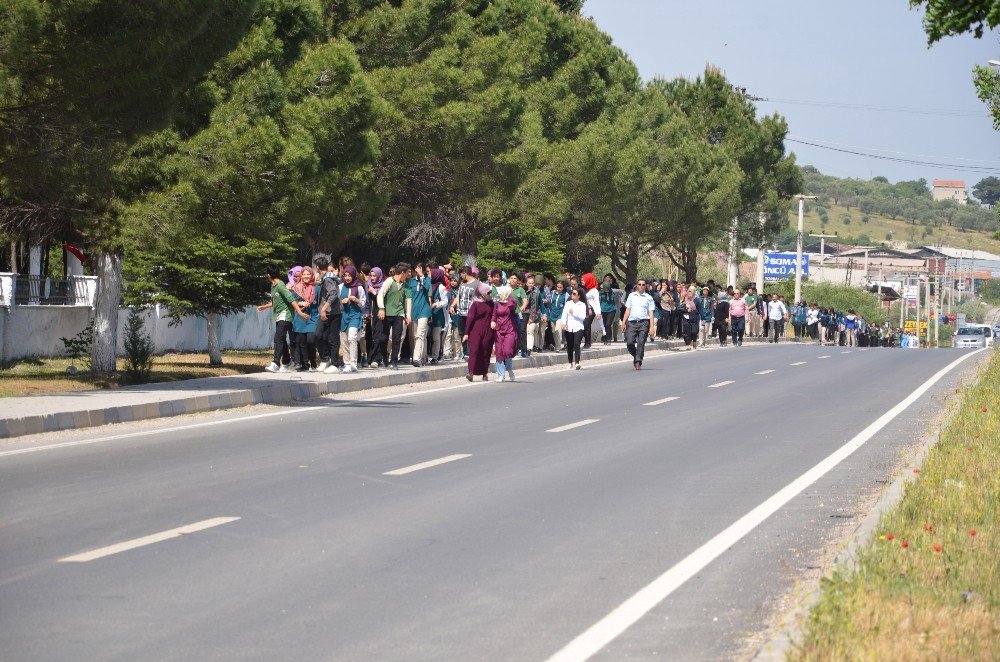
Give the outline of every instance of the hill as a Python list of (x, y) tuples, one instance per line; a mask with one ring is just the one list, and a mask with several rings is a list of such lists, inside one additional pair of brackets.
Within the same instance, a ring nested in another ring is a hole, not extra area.
[[(952, 202), (937, 202), (932, 199), (926, 180), (890, 184), (885, 178), (877, 177), (871, 180), (842, 179), (824, 175), (811, 166), (803, 166), (805, 194), (820, 196), (818, 201), (807, 201), (804, 225), (806, 233), (838, 234), (841, 240), (859, 244), (874, 245), (891, 241), (902, 241), (914, 245), (930, 245), (939, 244), (964, 248), (976, 248), (1000, 254), (1000, 240), (993, 236), (1000, 228), (996, 211), (973, 204), (962, 206)], [(794, 245), (797, 222), (797, 205), (789, 213), (789, 230), (779, 235), (775, 242), (780, 246)]]

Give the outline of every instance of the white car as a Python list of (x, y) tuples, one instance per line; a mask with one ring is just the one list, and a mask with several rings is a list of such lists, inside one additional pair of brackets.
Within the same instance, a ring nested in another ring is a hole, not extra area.
[(957, 330), (952, 340), (954, 348), (984, 348), (993, 346), (994, 332), (990, 326), (982, 324), (967, 324)]

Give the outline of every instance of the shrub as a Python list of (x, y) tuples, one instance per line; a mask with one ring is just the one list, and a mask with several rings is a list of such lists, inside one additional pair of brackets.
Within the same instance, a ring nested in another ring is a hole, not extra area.
[(135, 384), (147, 382), (152, 369), (154, 347), (151, 339), (145, 331), (143, 315), (136, 309), (132, 309), (127, 320), (124, 342), (125, 356), (125, 368), (123, 374), (123, 378), (126, 383)]
[(93, 340), (93, 327), (94, 323), (92, 319), (89, 324), (77, 334), (71, 338), (61, 337), (60, 339), (63, 343), (66, 351), (66, 355), (71, 359), (71, 365), (75, 366), (77, 360), (86, 366), (86, 370), (90, 370), (90, 359)]

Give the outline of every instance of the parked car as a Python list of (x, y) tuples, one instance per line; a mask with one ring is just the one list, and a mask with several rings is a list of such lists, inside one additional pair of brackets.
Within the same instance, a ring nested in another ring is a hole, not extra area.
[(967, 325), (958, 329), (952, 339), (954, 348), (984, 348), (993, 346), (993, 329), (987, 325)]

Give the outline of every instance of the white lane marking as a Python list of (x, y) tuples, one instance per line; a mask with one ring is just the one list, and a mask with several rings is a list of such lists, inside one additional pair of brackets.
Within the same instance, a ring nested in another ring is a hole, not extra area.
[(816, 358), (821, 359), (828, 359), (832, 357), (829, 355), (822, 355), (824, 356), (819, 356)]
[(451, 462), (466, 458), (471, 456), (471, 454), (456, 454), (402, 468), (382, 473), (383, 475), (390, 476), (395, 476), (402, 475), (428, 468)]
[(644, 403), (644, 406), (654, 406), (662, 404), (679, 399), (679, 397), (675, 396), (670, 396), (672, 397), (667, 397), (657, 400), (650, 402)]
[(900, 402), (827, 457), (691, 553), (640, 590), (549, 658), (549, 662), (585, 661), (597, 653), (682, 585), (796, 496), (830, 471), (864, 444), (920, 397), (951, 370), (973, 354), (958, 358), (937, 372)]
[(59, 562), (86, 562), (111, 555), (200, 531), (242, 519), (238, 517), (217, 517), (134, 539), (86, 552), (59, 559)]
[(727, 380), (729, 381), (724, 381), (708, 386), (708, 388), (719, 388), (730, 384), (735, 383), (734, 380)]
[(764, 375), (769, 374), (775, 372), (775, 370), (771, 369), (767, 370), (765, 370), (758, 372), (754, 373), (757, 375)]
[(798, 361), (800, 362), (796, 362), (789, 364), (791, 366), (795, 366), (804, 365), (808, 362), (804, 361)]
[(851, 353), (851, 351), (842, 351), (841, 354), (847, 354)]
[(557, 433), (566, 431), (591, 424), (599, 421), (599, 419), (584, 419), (584, 420), (554, 428), (547, 430), (547, 432)]
[[(479, 386), (481, 382), (452, 385), (412, 392), (406, 392), (368, 398), (359, 399), (327, 406), (314, 406), (287, 408), (279, 411), (204, 422), (108, 436), (4, 451), (0, 451), (0, 458), (10, 456), (64, 448), (88, 445), (109, 441), (160, 434), (258, 419), (308, 412), (320, 413), (335, 408), (355, 405), (359, 402), (374, 402), (403, 397), (411, 397), (463, 388)], [(634, 363), (630, 357), (619, 361), (609, 361), (590, 367), (591, 371), (626, 363)], [(565, 370), (554, 369), (533, 377), (535, 379), (550, 377), (565, 377), (570, 373)], [(646, 359), (656, 359), (689, 355), (665, 350), (661, 353), (652, 354)], [(223, 413), (228, 410), (220, 410), (206, 413)], [(337, 396), (343, 396), (348, 394), (333, 394)], [(554, 368), (561, 366), (543, 366)], [(751, 344), (750, 349), (757, 347)]]

